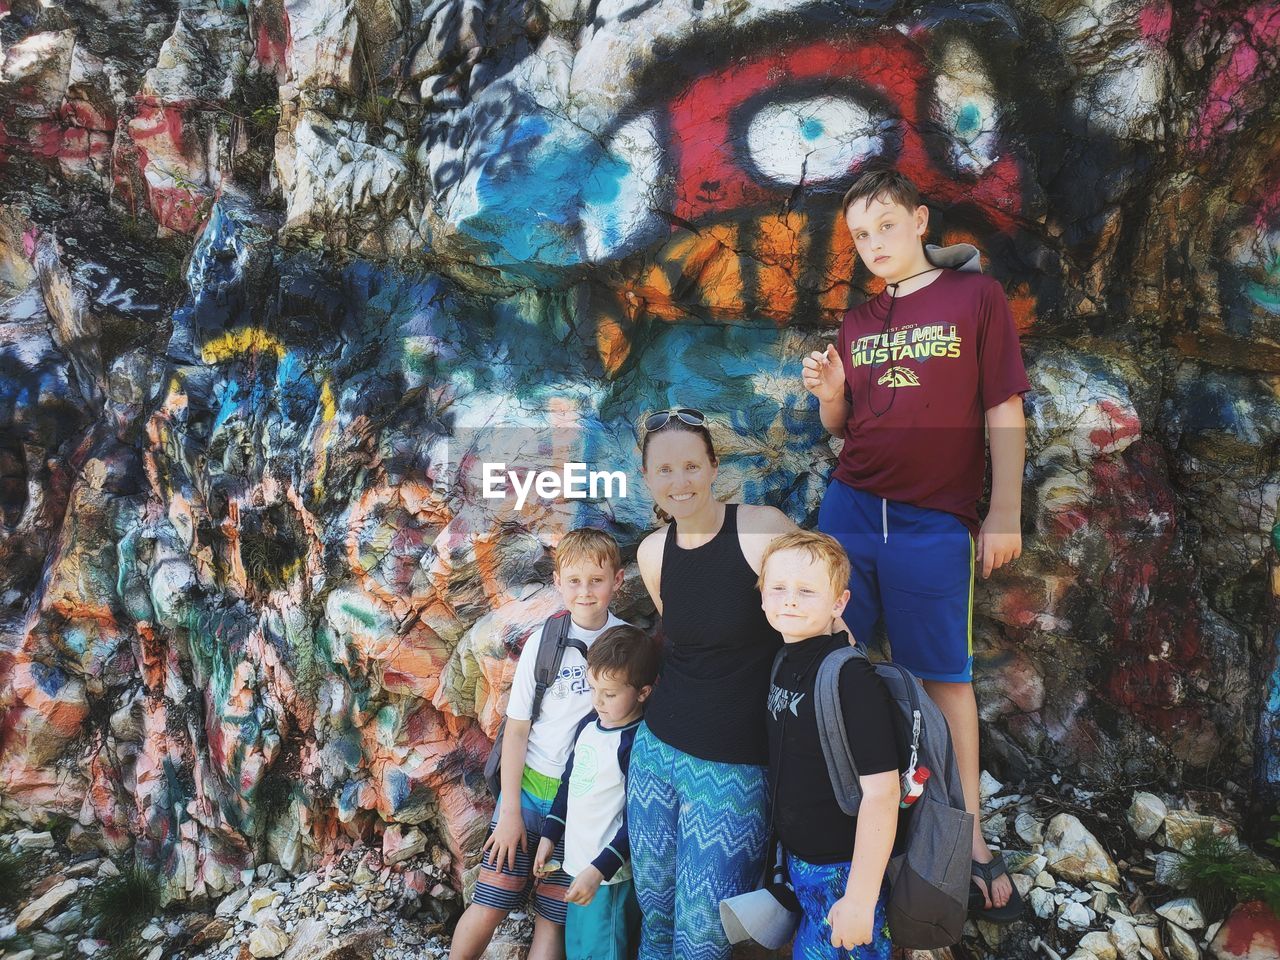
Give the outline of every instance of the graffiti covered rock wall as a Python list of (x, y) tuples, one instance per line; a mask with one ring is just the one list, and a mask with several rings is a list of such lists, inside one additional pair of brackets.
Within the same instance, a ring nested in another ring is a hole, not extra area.
[[(986, 762), (1007, 778), (1064, 775), (1093, 784), (1210, 786), (1263, 811), (1280, 790), (1280, 691), (1274, 611), (1280, 415), (1280, 15), (1267, 3), (1072, 2), (990, 3), (418, 0), (0, 1), (0, 425), (0, 810), (12, 820), (70, 819), (73, 841), (138, 852), (163, 866), (170, 897), (219, 891), (264, 858), (300, 869), (355, 834), (400, 852), (434, 840), (457, 872), (487, 813), (478, 777), (524, 637), (556, 606), (549, 556), (563, 531), (587, 523), (613, 531), (629, 556), (650, 523), (633, 428), (642, 411), (679, 401), (715, 414), (722, 496), (774, 504), (810, 524), (835, 457), (798, 375), (801, 356), (831, 336), (844, 309), (878, 290), (838, 220), (838, 198), (868, 159), (892, 159), (919, 183), (932, 209), (931, 240), (974, 242), (1010, 297), (1032, 380), (1022, 559), (980, 589), (974, 640)], [(485, 499), (483, 463), (556, 468), (568, 460), (625, 473), (631, 486), (577, 498)], [(619, 611), (646, 624), (653, 614), (631, 565)]]

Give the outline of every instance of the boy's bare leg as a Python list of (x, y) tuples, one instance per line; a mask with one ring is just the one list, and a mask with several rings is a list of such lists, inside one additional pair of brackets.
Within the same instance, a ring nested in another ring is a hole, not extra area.
[[(980, 826), (980, 796), (979, 733), (976, 700), (971, 683), (949, 682), (923, 680), (924, 688), (946, 717), (954, 746), (965, 799), (966, 810), (974, 815), (974, 828), (972, 859), (982, 863), (989, 862), (993, 856), (986, 844)], [(983, 891), (990, 907), (1003, 907), (1012, 895), (1012, 884), (1007, 874), (994, 879), (992, 891)], [(984, 884), (977, 880), (980, 890)]]
[(482, 904), (472, 903), (464, 912), (455, 929), (450, 945), (449, 960), (478, 960), (486, 950), (497, 927), (506, 915), (505, 911)]
[(530, 949), (527, 960), (565, 960), (565, 950), (564, 927), (541, 916), (536, 916), (534, 932)]

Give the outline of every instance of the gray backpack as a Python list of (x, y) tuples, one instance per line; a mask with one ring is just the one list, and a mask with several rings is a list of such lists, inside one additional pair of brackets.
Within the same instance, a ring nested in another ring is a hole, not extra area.
[[(585, 654), (585, 648), (581, 641), (570, 640), (568, 636), (572, 618), (567, 610), (548, 617), (543, 626), (540, 643), (534, 664), (535, 692), (532, 700), (530, 723), (536, 723), (546, 691), (556, 682), (566, 646), (576, 646)], [(499, 727), (483, 771), (486, 785), (494, 799), (498, 799), (501, 783), (501, 758), (506, 722), (505, 716)]]
[[(911, 949), (933, 949), (950, 946), (960, 939), (967, 914), (974, 819), (966, 810), (960, 777), (946, 719), (909, 670), (893, 663), (875, 663), (873, 667), (885, 685), (895, 712), (895, 721), (906, 734), (911, 753), (909, 770), (918, 764), (931, 771), (922, 794), (913, 804), (887, 870), (890, 888), (887, 915), (890, 938), (896, 946)], [(861, 801), (861, 787), (848, 740), (840, 698), (839, 679), (842, 668), (852, 657), (868, 658), (861, 646), (848, 646), (829, 654), (818, 668), (815, 689), (815, 711), (822, 748), (838, 804), (844, 813), (856, 817)]]

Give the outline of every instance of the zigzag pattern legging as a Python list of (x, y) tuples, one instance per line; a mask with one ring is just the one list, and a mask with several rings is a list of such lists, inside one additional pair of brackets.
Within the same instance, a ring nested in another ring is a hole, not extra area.
[(703, 761), (659, 741), (642, 723), (635, 738), (628, 776), (628, 829), (636, 890), (642, 913), (640, 960), (728, 960), (730, 949), (719, 918), (719, 900), (754, 889), (760, 883), (766, 842), (767, 767)]

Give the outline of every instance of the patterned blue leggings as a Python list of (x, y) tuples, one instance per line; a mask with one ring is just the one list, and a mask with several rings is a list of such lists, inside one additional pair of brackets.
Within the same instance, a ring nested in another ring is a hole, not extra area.
[(832, 906), (844, 895), (850, 871), (849, 862), (827, 865), (813, 865), (788, 852), (786, 856), (789, 875), (803, 913), (792, 947), (791, 956), (794, 960), (890, 960), (891, 948), (886, 921), (887, 887), (883, 887), (875, 908), (874, 933), (871, 943), (853, 949), (837, 948), (831, 944), (831, 927), (826, 918)]
[(765, 767), (707, 761), (689, 755), (658, 740), (642, 723), (635, 737), (628, 776), (628, 828), (636, 890), (642, 912), (640, 960), (727, 960), (730, 950), (719, 916), (719, 900), (754, 889), (761, 879), (766, 841), (767, 772)]

